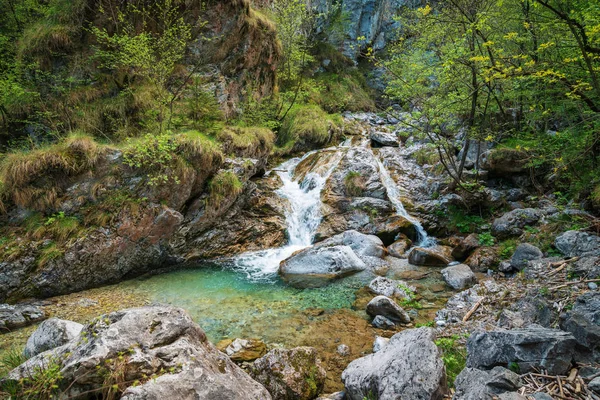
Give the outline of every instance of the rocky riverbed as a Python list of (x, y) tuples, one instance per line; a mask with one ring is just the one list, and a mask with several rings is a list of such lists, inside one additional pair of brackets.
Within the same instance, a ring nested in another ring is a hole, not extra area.
[[(322, 394), (338, 392), (329, 399), (488, 399), (521, 399), (546, 393), (553, 398), (595, 399), (600, 326), (597, 284), (599, 276), (600, 238), (588, 230), (566, 229), (594, 218), (572, 205), (560, 204), (556, 198), (532, 196), (520, 177), (527, 171), (506, 167), (498, 157), (486, 165), (488, 175), (505, 173), (504, 178), (482, 180), (486, 187), (476, 196), (450, 192), (448, 178), (428, 154), (428, 143), (414, 135), (400, 119), (413, 125), (410, 115), (345, 114), (347, 138), (333, 147), (310, 152), (273, 168), (263, 177), (247, 178), (252, 201), (241, 201), (200, 235), (196, 246), (183, 245), (190, 257), (183, 270), (125, 281), (118, 284), (0, 309), (2, 333), (0, 344), (5, 355), (21, 351), (26, 342), (29, 360), (5, 377), (5, 388), (25, 377), (34, 378), (40, 365), (56, 365), (62, 376), (51, 390), (83, 398), (97, 392), (124, 398), (218, 398), (312, 399)], [(210, 264), (190, 261), (217, 248), (211, 237), (225, 240), (226, 253), (219, 250)], [(274, 221), (252, 225), (253, 216), (265, 208)], [(456, 207), (487, 203), (478, 215)], [(80, 326), (49, 319), (30, 337), (41, 320), (51, 317), (86, 324)], [(252, 238), (266, 236), (260, 248), (247, 245)], [(198, 386), (200, 374), (215, 384)], [(248, 225), (231, 231), (241, 221)]]

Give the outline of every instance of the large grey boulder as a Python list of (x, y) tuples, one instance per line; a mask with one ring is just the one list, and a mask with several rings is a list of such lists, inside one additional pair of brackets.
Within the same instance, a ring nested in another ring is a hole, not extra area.
[(456, 378), (455, 383), (455, 387), (456, 391), (453, 400), (492, 400), (503, 394), (513, 392), (522, 386), (519, 375), (505, 368), (497, 366), (488, 371), (465, 367)]
[(329, 247), (314, 247), (303, 250), (293, 255), (289, 258), (281, 262), (279, 270), (281, 277), (292, 286), (302, 288), (323, 286), (332, 280), (353, 274), (368, 269), (367, 265), (361, 260), (349, 246), (341, 245)]
[(23, 304), (12, 305), (6, 304), (0, 304), (0, 332), (3, 332), (27, 326), (46, 318), (45, 312), (39, 307), (33, 305)]
[(347, 399), (352, 400), (362, 400), (366, 398), (375, 398), (381, 400), (396, 400), (400, 399), (423, 400), (441, 400), (447, 392), (445, 367), (440, 357), (440, 351), (434, 342), (434, 331), (429, 328), (417, 328), (403, 331), (393, 336), (388, 343), (376, 353), (355, 360), (349, 364), (342, 374), (342, 380), (345, 386)]
[(555, 247), (564, 255), (569, 257), (582, 256), (600, 256), (600, 237), (586, 232), (576, 231), (567, 231), (558, 236), (555, 240)]
[(543, 217), (543, 213), (540, 209), (526, 208), (524, 209), (517, 209), (506, 213), (493, 221), (492, 228), (492, 232), (499, 238), (506, 238), (512, 236), (518, 236), (522, 234), (524, 226), (532, 225), (538, 222)]
[(392, 147), (399, 147), (399, 143), (398, 138), (395, 133), (388, 132), (377, 130), (373, 130), (370, 134), (370, 138), (375, 147), (389, 146)]
[(257, 381), (265, 386), (274, 399), (287, 400), (312, 400), (322, 391), (326, 377), (326, 372), (321, 363), (314, 348), (310, 347), (298, 347), (291, 349), (275, 349), (255, 361), (250, 368), (250, 374)]
[(576, 361), (583, 362), (600, 362), (600, 292), (587, 292), (577, 299), (571, 311), (561, 316), (560, 328), (571, 333), (577, 341), (576, 350), (577, 348)]
[(391, 299), (385, 296), (377, 296), (368, 303), (366, 309), (367, 314), (374, 318), (377, 316), (382, 316), (396, 323), (407, 324), (410, 322), (410, 316), (395, 302)]
[(543, 252), (538, 248), (532, 245), (527, 243), (523, 243), (518, 246), (515, 251), (511, 259), (511, 267), (519, 271), (523, 270), (528, 266), (528, 262), (531, 261), (541, 259), (543, 256)]
[(75, 322), (56, 318), (52, 318), (43, 321), (29, 338), (24, 350), (24, 355), (29, 358), (48, 350), (53, 349), (66, 344), (78, 336), (83, 328), (83, 325)]
[(359, 258), (364, 257), (372, 257), (381, 258), (386, 255), (386, 250), (384, 245), (380, 238), (374, 235), (363, 234), (355, 230), (349, 230), (325, 240), (315, 245), (317, 247), (325, 247), (337, 245), (344, 245), (351, 248)]
[(595, 279), (600, 278), (600, 257), (596, 256), (597, 257), (591, 256), (593, 257), (582, 257), (573, 264), (572, 270), (577, 276), (584, 277), (588, 279)]
[(525, 329), (499, 330), (486, 332), (478, 331), (472, 334), (467, 341), (467, 350), (468, 354), (467, 367), (482, 369), (490, 369), (496, 366), (508, 367), (516, 363), (522, 373), (541, 368), (546, 369), (550, 375), (563, 374), (570, 369), (575, 349), (576, 341), (572, 334), (560, 330), (543, 328), (539, 326), (533, 325)]
[(477, 281), (476, 277), (470, 267), (464, 264), (461, 264), (449, 267), (442, 270), (441, 273), (444, 281), (451, 287), (456, 290), (461, 290), (466, 288), (476, 283)]
[(203, 331), (184, 310), (171, 307), (152, 306), (118, 311), (96, 319), (84, 328), (76, 339), (61, 347), (38, 354), (8, 374), (7, 380), (16, 382), (27, 377), (37, 368), (48, 365), (51, 361), (59, 363), (63, 378), (58, 389), (65, 392), (64, 397), (75, 397), (81, 393), (92, 391), (99, 392), (108, 385), (106, 370), (119, 369), (126, 373), (124, 381), (130, 384), (138, 380), (140, 385), (126, 387), (121, 398), (129, 400), (137, 399), (227, 400), (250, 399), (263, 400), (272, 398), (265, 388), (255, 381), (224, 354), (217, 350), (207, 339)]

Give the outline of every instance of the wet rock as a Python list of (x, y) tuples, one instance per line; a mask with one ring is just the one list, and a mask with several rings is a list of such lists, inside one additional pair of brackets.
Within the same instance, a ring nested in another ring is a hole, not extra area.
[(265, 386), (274, 399), (289, 400), (306, 400), (313, 399), (322, 391), (326, 376), (326, 372), (317, 356), (317, 351), (310, 347), (298, 347), (291, 349), (274, 349), (254, 362), (250, 369), (250, 374), (256, 381)]
[(508, 392), (514, 392), (522, 386), (519, 375), (503, 367), (498, 366), (488, 371), (471, 368), (466, 368), (456, 377), (455, 384), (456, 391), (453, 400), (474, 400), (491, 399)]
[(395, 328), (396, 324), (392, 321), (385, 317), (381, 315), (376, 315), (373, 320), (371, 324), (375, 327), (381, 329), (387, 330), (391, 330)]
[(540, 209), (527, 208), (523, 209), (518, 209), (510, 211), (495, 220), (492, 225), (492, 231), (497, 238), (506, 238), (512, 236), (518, 236), (522, 234), (524, 226), (534, 225), (542, 218), (543, 214)]
[(577, 341), (577, 348), (576, 360), (583, 362), (600, 362), (600, 292), (588, 292), (577, 298), (573, 307), (568, 313), (561, 315), (560, 328), (571, 333)]
[(586, 232), (576, 231), (567, 231), (558, 236), (555, 241), (555, 247), (564, 255), (568, 257), (583, 256), (600, 256), (600, 237)]
[(253, 361), (265, 355), (267, 351), (265, 343), (258, 339), (243, 339), (238, 338), (234, 339), (223, 340), (216, 345), (218, 349), (228, 355), (230, 359), (236, 362), (248, 362)]
[(303, 250), (293, 255), (289, 258), (281, 262), (279, 272), (283, 279), (292, 286), (301, 288), (308, 287), (318, 287), (327, 284), (329, 281), (356, 273), (367, 269), (367, 265), (359, 258), (349, 246), (339, 245), (330, 247), (314, 247)]
[[(67, 397), (92, 390), (100, 392), (106, 385), (105, 367), (115, 367), (120, 355), (128, 355), (121, 358), (120, 368), (126, 371), (126, 382), (141, 381), (140, 385), (127, 387), (120, 398), (129, 400), (154, 399), (211, 400), (216, 399), (231, 400), (243, 398), (256, 400), (271, 399), (269, 393), (208, 341), (203, 331), (183, 309), (156, 306), (130, 309), (116, 312), (98, 318), (86, 326), (76, 339), (63, 346), (37, 355), (9, 373), (7, 380), (15, 381), (28, 376), (37, 366), (46, 365), (52, 359), (59, 361), (63, 378), (58, 389)], [(148, 380), (144, 377), (156, 375), (154, 379)]]
[(390, 279), (385, 277), (377, 277), (370, 282), (368, 286), (371, 291), (376, 294), (388, 297), (394, 297), (406, 299), (410, 299), (412, 293), (414, 293), (416, 289), (414, 287), (403, 281), (399, 281)]
[(437, 246), (432, 248), (425, 248), (417, 247), (412, 250), (409, 255), (409, 263), (422, 266), (447, 266), (452, 260), (450, 248), (445, 246)]
[(455, 259), (461, 261), (465, 260), (475, 250), (480, 247), (478, 235), (476, 234), (469, 234), (466, 238), (462, 239), (458, 245), (452, 251), (451, 256)]
[(385, 296), (377, 296), (368, 303), (366, 310), (367, 314), (374, 318), (377, 316), (383, 316), (395, 323), (408, 324), (410, 321), (410, 317), (398, 304), (391, 299)]
[(372, 142), (375, 146), (373, 147), (381, 147), (385, 146), (398, 147), (399, 145), (398, 137), (393, 133), (376, 130), (373, 130), (370, 134), (370, 138)]
[(372, 257), (381, 258), (386, 255), (386, 250), (382, 241), (377, 236), (364, 234), (354, 230), (349, 230), (325, 240), (316, 244), (315, 247), (325, 247), (337, 245), (342, 245), (350, 247), (358, 257)]
[(412, 246), (412, 241), (407, 238), (401, 238), (387, 247), (389, 254), (394, 257), (401, 258), (406, 258), (406, 253), (408, 249)]
[(487, 369), (497, 366), (503, 366), (507, 368), (513, 363), (517, 364), (521, 373), (529, 372), (535, 369), (543, 368), (547, 370), (549, 374), (563, 374), (569, 371), (574, 354), (576, 341), (572, 334), (560, 330), (543, 328), (534, 325), (527, 328), (504, 331), (499, 330), (486, 332), (478, 331), (472, 334), (467, 341), (467, 366), (472, 368)]
[(470, 268), (470, 267), (464, 264), (461, 264), (449, 267), (442, 270), (441, 273), (444, 280), (449, 286), (456, 290), (461, 290), (476, 283), (477, 281), (475, 275)]
[(5, 332), (5, 331), (19, 328), (30, 325), (34, 323), (42, 320), (46, 317), (44, 311), (39, 307), (32, 305), (23, 304), (19, 305), (0, 304), (0, 332)]
[(83, 325), (71, 321), (55, 318), (51, 318), (43, 321), (29, 338), (24, 350), (24, 354), (28, 359), (45, 351), (53, 349), (66, 344), (78, 336), (83, 328)]
[(520, 271), (524, 270), (527, 266), (529, 261), (537, 260), (542, 258), (543, 254), (541, 250), (531, 244), (523, 243), (518, 246), (515, 251), (511, 259), (511, 267), (516, 270)]
[(345, 400), (345, 393), (343, 392), (337, 392), (327, 395), (323, 395), (317, 398), (316, 400)]
[(405, 218), (400, 216), (394, 216), (384, 222), (377, 225), (376, 228), (375, 235), (379, 237), (383, 241), (384, 245), (388, 246), (394, 243), (401, 234), (409, 238), (414, 241), (417, 237), (416, 229), (412, 223)]
[(473, 271), (482, 272), (486, 272), (491, 269), (493, 269), (498, 265), (499, 259), (498, 255), (495, 249), (486, 247), (482, 247), (475, 250), (467, 259), (464, 263), (468, 265)]
[(386, 346), (376, 353), (353, 361), (343, 372), (342, 379), (346, 388), (346, 395), (349, 400), (362, 400), (370, 396), (382, 400), (410, 399), (419, 400), (441, 400), (447, 391), (446, 384), (446, 375), (444, 365), (440, 357), (440, 351), (433, 342), (434, 336), (433, 330), (429, 328), (421, 328), (407, 330), (394, 335)]
[(379, 336), (377, 336), (374, 341), (373, 346), (373, 353), (376, 353), (382, 349), (389, 343), (390, 339)]

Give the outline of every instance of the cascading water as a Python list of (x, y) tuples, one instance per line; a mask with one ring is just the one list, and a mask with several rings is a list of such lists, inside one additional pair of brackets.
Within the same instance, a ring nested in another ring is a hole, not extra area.
[(381, 160), (377, 156), (376, 158), (382, 182), (387, 192), (387, 194), (398, 215), (404, 217), (414, 225), (418, 236), (418, 245), (421, 247), (430, 247), (436, 245), (435, 239), (429, 236), (419, 221), (408, 213), (404, 207), (400, 199), (401, 195), (400, 189)]
[(234, 267), (245, 272), (251, 280), (263, 280), (273, 278), (278, 271), (280, 262), (287, 258), (297, 251), (312, 245), (315, 233), (322, 219), (321, 210), (321, 192), (325, 185), (327, 180), (341, 160), (344, 154), (341, 148), (345, 147), (344, 143), (340, 148), (333, 148), (323, 150), (319, 152), (333, 152), (332, 156), (328, 159), (326, 165), (320, 170), (308, 173), (300, 179), (294, 181), (294, 174), (297, 166), (304, 160), (317, 152), (309, 152), (301, 158), (297, 158), (286, 161), (274, 170), (283, 182), (282, 187), (276, 191), (277, 195), (289, 202), (289, 208), (286, 214), (286, 224), (289, 237), (288, 244), (283, 247), (252, 252), (243, 254), (233, 260)]

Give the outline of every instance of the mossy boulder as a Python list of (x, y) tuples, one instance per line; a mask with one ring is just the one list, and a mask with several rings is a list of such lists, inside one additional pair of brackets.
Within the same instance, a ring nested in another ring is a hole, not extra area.
[(483, 165), (484, 169), (495, 175), (515, 174), (522, 173), (526, 170), (527, 156), (524, 152), (516, 149), (506, 148), (498, 148), (491, 151), (487, 156)]
[(258, 339), (241, 339), (237, 338), (235, 339), (227, 339), (221, 341), (216, 345), (218, 349), (226, 354), (235, 362), (244, 362), (253, 361), (263, 356), (267, 353), (267, 348), (265, 343)]

